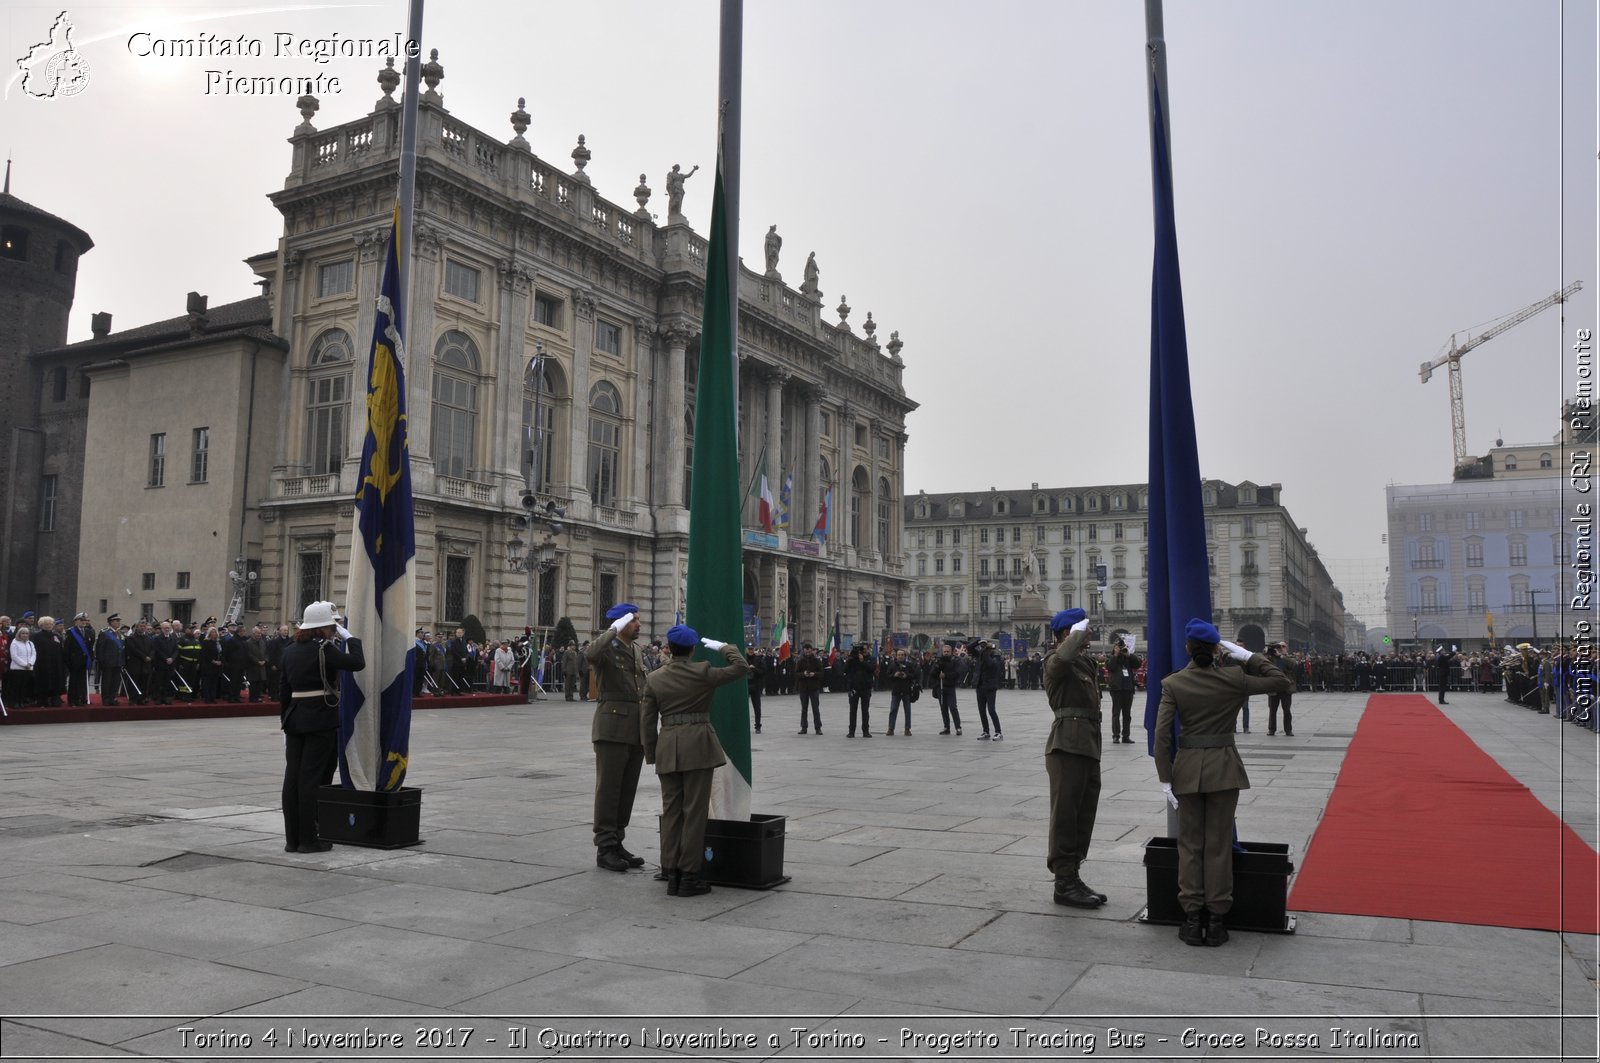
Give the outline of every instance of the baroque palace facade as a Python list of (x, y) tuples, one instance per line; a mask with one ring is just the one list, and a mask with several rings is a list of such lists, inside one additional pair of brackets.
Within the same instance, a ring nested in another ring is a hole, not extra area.
[[(646, 635), (662, 636), (684, 601), (698, 347), (707, 242), (682, 217), (683, 177), (669, 174), (667, 221), (653, 216), (643, 175), (629, 208), (599, 196), (584, 169), (591, 155), (580, 136), (568, 171), (534, 156), (524, 135), (530, 119), (519, 100), (508, 142), (466, 125), (444, 108), (437, 56), (424, 66), (408, 345), (410, 447), (416, 503), (419, 624), (449, 626), (474, 613), (492, 634), (520, 630), (529, 609), (538, 628), (569, 615), (580, 632), (594, 629), (607, 606), (624, 599), (642, 605)], [(139, 545), (162, 541), (184, 567), (205, 566), (182, 596), (219, 615), (229, 595), (228, 567), (253, 571), (244, 620), (281, 621), (319, 597), (343, 602), (363, 416), (364, 372), (396, 183), (400, 120), (396, 71), (384, 69), (375, 111), (328, 130), (313, 127), (317, 101), (303, 98), (288, 180), (270, 198), (285, 220), (277, 249), (248, 259), (265, 297), (219, 309), (237, 317), (264, 300), (274, 341), (235, 355), (225, 374), (235, 405), (206, 415), (233, 422), (208, 432), (211, 468), (234, 478), (217, 492), (229, 510), (203, 526), (170, 508), (175, 500), (117, 485), (122, 470), (87, 471), (85, 497), (104, 491), (130, 520), (84, 533), (79, 597), (114, 600), (157, 564), (138, 560)], [(792, 475), (792, 526), (769, 535), (756, 530), (756, 499), (745, 499), (745, 600), (765, 635), (780, 614), (802, 638), (824, 636), (838, 610), (847, 630), (877, 632), (903, 622), (908, 580), (899, 547), (907, 398), (898, 335), (880, 345), (870, 313), (857, 332), (841, 300), (838, 323), (823, 320), (814, 259), (800, 289), (783, 283), (770, 240), (765, 273), (740, 268), (740, 443), (746, 471), (764, 455), (775, 495), (785, 473)], [(91, 441), (99, 422), (131, 438), (163, 432), (186, 469), (195, 412), (128, 405), (141, 388), (95, 384), (88, 417)], [(144, 358), (123, 339), (115, 372), (135, 376), (182, 353)], [(829, 489), (836, 509), (826, 542), (810, 535)], [(545, 561), (529, 576), (511, 564), (514, 540)], [(157, 572), (157, 589), (140, 594), (165, 615), (169, 574)], [(110, 335), (53, 353), (59, 362), (83, 363), (82, 346), (120, 340)], [(559, 520), (530, 519), (525, 496), (537, 485), (536, 517), (565, 509)], [(207, 313), (200, 299), (200, 325), (181, 330), (204, 339)]]
[[(1037, 594), (1048, 615), (1062, 609), (1083, 607), (1108, 634), (1132, 633), (1141, 647), (1148, 643), (1146, 530), (1148, 491), (1144, 484), (1042, 488), (1036, 482), (1027, 490), (997, 490), (908, 496), (904, 503), (906, 530), (903, 546), (915, 579), (910, 630), (924, 642), (951, 636), (1015, 632), (1017, 609)], [(1202, 483), (1214, 619), (1223, 633), (1258, 651), (1269, 642), (1286, 641), (1298, 652), (1343, 652), (1345, 620), (1343, 599), (1314, 547), (1281, 502), (1282, 485), (1232, 484), (1209, 479)], [(1103, 595), (1098, 567), (1105, 566)]]

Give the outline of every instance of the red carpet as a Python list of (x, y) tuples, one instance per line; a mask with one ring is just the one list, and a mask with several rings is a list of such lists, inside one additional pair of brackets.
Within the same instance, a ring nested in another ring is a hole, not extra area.
[[(168, 705), (132, 705), (125, 701), (109, 707), (100, 705), (97, 696), (92, 696), (91, 706), (83, 707), (37, 707), (9, 710), (9, 715), (0, 719), (0, 726), (36, 724), (227, 718), (231, 717), (276, 716), (280, 709), (275, 702), (248, 703), (208, 702), (178, 702)], [(425, 697), (413, 701), (414, 710), (452, 708), (502, 706), (523, 703), (520, 695), (478, 693), (471, 696)]]
[(1379, 695), (1369, 701), (1288, 902), (1296, 910), (1588, 933), (1598, 932), (1597, 853), (1422, 695)]

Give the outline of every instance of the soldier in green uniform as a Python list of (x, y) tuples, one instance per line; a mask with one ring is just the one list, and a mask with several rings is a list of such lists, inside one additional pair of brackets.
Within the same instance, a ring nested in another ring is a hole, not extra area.
[[(1282, 694), (1293, 689), (1293, 681), (1263, 656), (1221, 639), (1216, 627), (1198, 618), (1189, 620), (1185, 633), (1190, 664), (1162, 680), (1154, 749), (1157, 773), (1168, 801), (1178, 812), (1179, 901), (1186, 915), (1178, 936), (1187, 944), (1219, 946), (1229, 940), (1224, 918), (1232, 906), (1233, 868), (1232, 837), (1239, 790), (1249, 787), (1249, 780), (1234, 741), (1235, 719), (1244, 698), (1257, 694)], [(1242, 664), (1242, 668), (1218, 668), (1217, 657), (1223, 654)], [(1173, 720), (1180, 726), (1175, 757), (1173, 745)]]
[[(716, 688), (747, 676), (750, 667), (735, 646), (700, 636), (692, 628), (677, 624), (666, 633), (671, 658), (647, 677), (641, 707), (640, 735), (646, 763), (655, 764), (662, 790), (661, 858), (670, 896), (694, 896), (711, 890), (701, 877), (705, 837), (714, 769), (727, 761), (709, 717), (709, 707)], [(721, 653), (729, 664), (719, 667), (691, 659), (696, 645)]]
[(1058, 612), (1051, 621), (1052, 632), (1059, 641), (1044, 665), (1044, 683), (1054, 720), (1046, 742), (1045, 757), (1050, 786), (1050, 813), (1047, 864), (1055, 877), (1054, 903), (1082, 908), (1098, 908), (1108, 898), (1085, 884), (1078, 873), (1090, 846), (1101, 788), (1101, 718), (1098, 662), (1085, 651), (1090, 638), (1087, 614), (1082, 608)]
[(614, 605), (604, 616), (613, 623), (587, 644), (583, 652), (595, 674), (598, 694), (591, 734), (597, 769), (593, 827), (597, 867), (622, 873), (645, 862), (622, 846), (631, 815), (644, 755), (640, 729), (640, 701), (646, 676), (637, 639), (640, 628), (637, 606), (627, 602)]

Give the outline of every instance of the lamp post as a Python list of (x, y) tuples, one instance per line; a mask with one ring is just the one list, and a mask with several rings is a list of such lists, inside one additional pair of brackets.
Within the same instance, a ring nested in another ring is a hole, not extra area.
[(1531, 589), (1528, 591), (1532, 626), (1532, 644), (1537, 648), (1539, 638), (1537, 628), (1537, 621), (1538, 607), (1537, 596), (1553, 594), (1551, 590), (1546, 589), (1538, 590)]
[(248, 588), (257, 582), (258, 574), (254, 571), (247, 570), (245, 558), (241, 556), (235, 559), (235, 567), (228, 572), (228, 576), (233, 586), (233, 595), (224, 617), (224, 624), (240, 620), (247, 598)]
[(532, 635), (535, 619), (536, 573), (549, 573), (558, 564), (558, 549), (554, 538), (564, 530), (558, 518), (565, 517), (566, 509), (550, 499), (541, 500), (543, 466), (545, 458), (542, 401), (545, 353), (543, 343), (535, 343), (535, 352), (525, 368), (525, 378), (532, 376), (533, 404), (531, 423), (531, 437), (528, 441), (529, 467), (521, 502), (527, 515), (514, 517), (511, 524), (516, 531), (526, 530), (531, 541), (536, 530), (544, 535), (540, 542), (525, 542), (515, 533), (507, 545), (508, 566), (513, 570), (525, 572), (525, 631), (529, 638), (527, 674), (524, 684), (525, 700), (531, 701), (534, 645)]

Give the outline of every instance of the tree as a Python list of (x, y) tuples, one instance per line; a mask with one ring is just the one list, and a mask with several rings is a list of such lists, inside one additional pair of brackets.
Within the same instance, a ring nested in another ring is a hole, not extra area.
[(460, 622), (464, 632), (464, 636), (468, 641), (473, 642), (481, 646), (487, 643), (487, 634), (480, 620), (473, 614), (469, 614)]
[(551, 643), (558, 651), (562, 651), (569, 643), (576, 644), (579, 640), (574, 626), (568, 617), (562, 616), (558, 620), (551, 638)]

